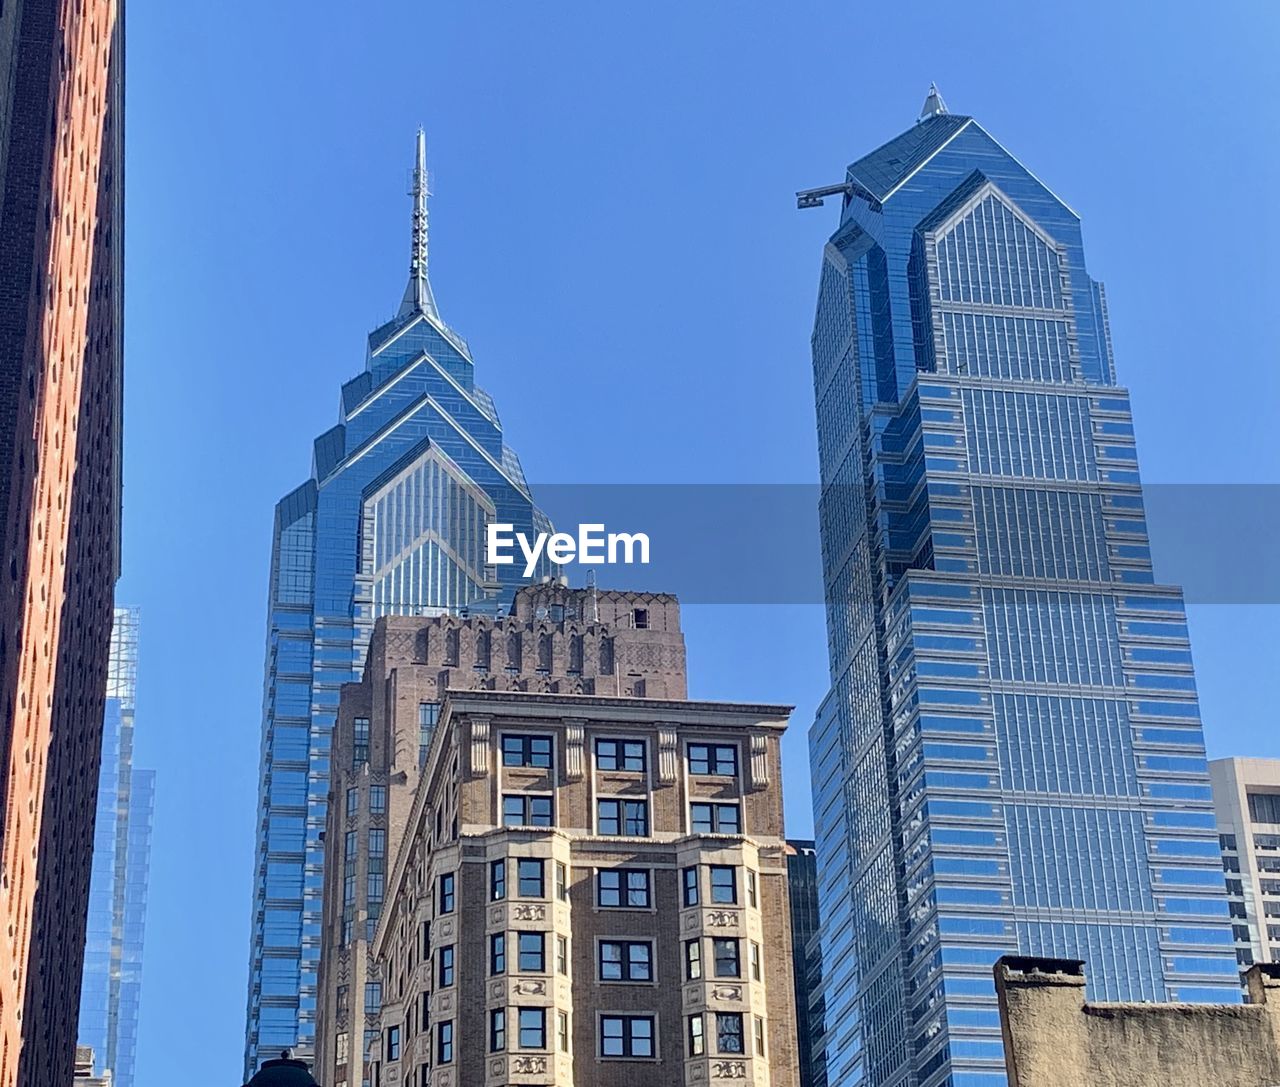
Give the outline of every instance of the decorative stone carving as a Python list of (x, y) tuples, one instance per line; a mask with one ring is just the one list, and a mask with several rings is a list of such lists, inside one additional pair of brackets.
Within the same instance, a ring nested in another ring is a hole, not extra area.
[(495, 906), (490, 909), (489, 918), (489, 924), (492, 926), (498, 926), (502, 924), (504, 919), (504, 906)]
[(713, 988), (710, 994), (712, 999), (720, 1001), (741, 1001), (743, 997), (742, 988), (739, 986), (718, 986)]
[(483, 777), (488, 773), (489, 765), (490, 719), (485, 717), (472, 717), (471, 722), (471, 742), (469, 750), (468, 773), (471, 778)]
[(753, 734), (750, 738), (750, 785), (752, 789), (757, 790), (767, 788), (769, 784), (769, 769), (767, 755), (767, 736), (763, 734)]
[(512, 919), (519, 921), (542, 921), (546, 919), (546, 906), (538, 904), (528, 904), (522, 903), (514, 905), (511, 909)]
[(491, 984), (490, 989), (490, 998), (499, 1001), (503, 1000), (505, 996), (505, 982), (498, 981)]
[(658, 783), (662, 785), (674, 784), (678, 780), (679, 766), (678, 737), (676, 729), (672, 726), (659, 727), (658, 736), (659, 751), (658, 756)]
[(501, 1078), (504, 1073), (504, 1059), (495, 1059), (490, 1062), (489, 1072), (491, 1077), (496, 1078)]
[(718, 911), (711, 911), (706, 914), (706, 923), (715, 927), (736, 927), (739, 923), (739, 915), (737, 911), (722, 910)]
[(697, 913), (691, 912), (684, 914), (682, 921), (682, 927), (687, 931), (692, 931), (697, 930), (700, 926), (700, 918)]
[(712, 1065), (712, 1077), (716, 1079), (747, 1079), (746, 1063), (742, 1061), (715, 1061)]
[(529, 980), (521, 980), (514, 983), (511, 990), (517, 995), (545, 995), (547, 986), (544, 980), (531, 979)]
[(547, 1058), (539, 1056), (515, 1056), (511, 1062), (511, 1073), (517, 1075), (525, 1075), (544, 1074), (547, 1070)]
[(585, 771), (585, 755), (584, 751), (585, 723), (582, 719), (564, 719), (566, 751), (565, 758), (565, 774), (568, 781), (576, 782), (583, 779)]

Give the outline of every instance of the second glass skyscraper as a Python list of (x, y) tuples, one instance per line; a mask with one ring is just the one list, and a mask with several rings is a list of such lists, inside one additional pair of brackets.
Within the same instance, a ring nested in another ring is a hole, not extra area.
[(825, 250), (813, 344), (832, 687), (810, 735), (824, 961), (825, 1065), (832, 1086), (1003, 1087), (1005, 1079), (991, 964), (1005, 952), (1085, 959), (1094, 999), (1237, 1001), (1239, 989), (1181, 592), (1153, 579), (1128, 394), (1115, 381), (1103, 290), (1087, 273), (1078, 216), (971, 118), (949, 114), (934, 93), (917, 125), (848, 168), (840, 224)]
[(383, 614), (422, 614), (509, 601), (519, 580), (516, 566), (485, 567), (485, 523), (496, 519), (528, 534), (550, 527), (534, 507), (517, 455), (506, 446), (493, 400), (475, 383), (469, 346), (440, 317), (427, 275), (427, 181), (424, 138), (419, 132), (414, 179), (409, 283), (396, 316), (370, 334), (366, 368), (341, 388), (341, 421), (314, 441), (312, 477), (277, 505), (272, 554), (246, 1045), (247, 1073), (288, 1046), (309, 1054), (314, 1046), (317, 974), (320, 953), (323, 842), (328, 790), (330, 740), (342, 684), (358, 680), (374, 619)]

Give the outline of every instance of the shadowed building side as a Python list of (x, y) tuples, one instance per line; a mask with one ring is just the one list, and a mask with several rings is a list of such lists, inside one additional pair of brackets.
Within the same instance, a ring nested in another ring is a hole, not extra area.
[(1250, 968), (1246, 978), (1251, 1004), (1219, 1004), (1086, 1002), (1084, 962), (1006, 955), (994, 967), (1009, 1087), (1098, 1087), (1107, 1083), (1127, 1087), (1204, 1087), (1215, 1084), (1266, 1087), (1280, 1082), (1280, 966), (1269, 964)]
[(43, 1087), (70, 1082), (73, 1074), (114, 581), (119, 571), (123, 251), (123, 22), (119, 4), (108, 0), (16, 0), (0, 6), (0, 426), (0, 791), (3, 803), (0, 1002), (0, 1087)]

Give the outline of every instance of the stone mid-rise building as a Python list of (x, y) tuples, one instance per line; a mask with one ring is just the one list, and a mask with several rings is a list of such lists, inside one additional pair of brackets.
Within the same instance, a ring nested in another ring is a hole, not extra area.
[[(799, 1087), (778, 744), (789, 708), (687, 701), (678, 605), (673, 597), (569, 589), (553, 584), (520, 591), (512, 618), (385, 619), (377, 624), (363, 683), (344, 689), (334, 754), (335, 789), (327, 838), (329, 872), (345, 874), (327, 883), (318, 1077), (336, 1087), (354, 1087), (366, 1077), (384, 1087), (459, 1087), (463, 1084), (652, 1084), (656, 1075), (687, 1083), (743, 1082)], [(368, 735), (368, 769), (353, 799), (338, 795), (339, 769), (363, 758)], [(365, 788), (377, 791), (383, 773), (389, 786), (383, 816), (365, 815)], [(377, 830), (376, 818), (386, 820), (378, 857), (360, 838)], [(485, 656), (485, 635), (503, 634), (504, 657)], [(378, 893), (376, 910), (357, 906), (369, 888)], [(358, 941), (371, 934), (372, 964)], [(437, 718), (424, 734), (417, 722)], [(345, 825), (337, 809), (354, 811)]]
[(385, 900), (387, 872), (403, 835), (414, 791), (446, 690), (451, 688), (681, 698), (686, 696), (685, 652), (677, 601), (670, 595), (604, 592), (547, 582), (518, 591), (510, 615), (444, 615), (431, 618), (388, 617), (375, 625), (362, 682), (343, 687), (331, 772), (332, 791), (327, 825), (319, 1019), (333, 1028), (319, 1032), (316, 1067), (323, 1083), (360, 1085), (364, 1076), (364, 1039), (378, 1032), (383, 983), (370, 961), (369, 944)]
[(119, 567), (123, 248), (123, 18), (116, 0), (16, 0), (0, 5), (0, 811), (0, 1087), (46, 1087), (68, 1083), (73, 1076), (113, 588)]
[(1280, 760), (1255, 758), (1224, 758), (1208, 763), (1238, 962), (1242, 969), (1257, 963), (1280, 963)]
[(1272, 964), (1253, 966), (1245, 976), (1250, 1004), (1214, 1004), (1085, 1001), (1085, 962), (1009, 955), (995, 962), (994, 971), (1009, 1087), (1099, 1087), (1104, 1084), (1131, 1087), (1246, 1087), (1269, 1087), (1280, 1082), (1280, 968)]

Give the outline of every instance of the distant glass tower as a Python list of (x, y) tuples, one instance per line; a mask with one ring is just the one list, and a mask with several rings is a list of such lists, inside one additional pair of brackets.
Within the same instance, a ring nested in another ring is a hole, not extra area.
[(133, 1087), (143, 946), (155, 785), (154, 771), (133, 768), (133, 743), (138, 637), (138, 609), (116, 607), (110, 645), (103, 736), (78, 1033), (80, 1046), (92, 1048), (97, 1074), (110, 1072), (112, 1087)]
[(358, 681), (374, 619), (383, 614), (417, 615), (507, 604), (522, 581), (517, 566), (485, 567), (485, 524), (496, 519), (527, 533), (550, 528), (533, 503), (517, 455), (506, 446), (493, 400), (475, 383), (469, 346), (441, 320), (428, 279), (427, 179), (424, 135), (419, 131), (413, 186), (412, 238), (409, 281), (397, 315), (370, 335), (365, 369), (341, 388), (340, 422), (314, 441), (312, 478), (281, 500), (276, 509), (271, 566), (246, 1044), (246, 1074), (290, 1046), (306, 1057), (313, 1055), (322, 918), (323, 858), (330, 743), (342, 683)]
[(810, 734), (822, 933), (825, 1070), (832, 1087), (1002, 1087), (1005, 1079), (991, 964), (1011, 952), (1084, 959), (1093, 999), (1238, 1001), (1239, 988), (1182, 598), (1178, 588), (1154, 584), (1128, 395), (1115, 381), (1103, 289), (1086, 272), (1079, 217), (971, 118), (949, 114), (933, 88), (918, 124), (849, 167), (844, 184), (799, 195), (802, 208), (842, 194), (841, 223), (825, 248), (813, 347), (822, 490), (821, 518), (832, 687)]

